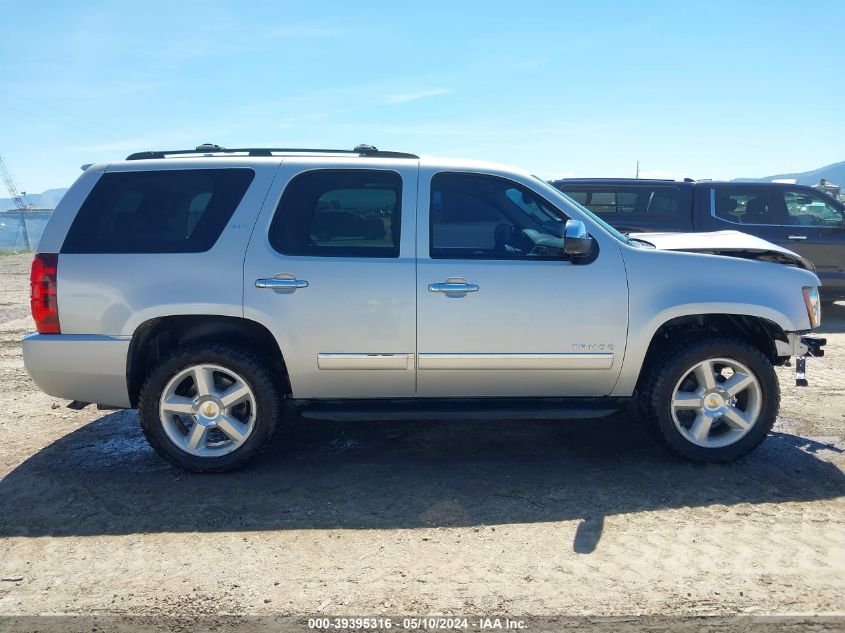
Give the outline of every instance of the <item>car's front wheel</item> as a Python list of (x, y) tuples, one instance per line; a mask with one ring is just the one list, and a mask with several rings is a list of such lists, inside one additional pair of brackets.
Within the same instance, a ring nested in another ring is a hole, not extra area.
[(668, 351), (652, 364), (643, 393), (646, 422), (652, 424), (666, 444), (684, 457), (697, 461), (721, 462), (734, 460), (751, 452), (766, 436), (774, 424), (779, 409), (779, 386), (771, 361), (757, 349), (741, 339), (730, 337), (716, 337), (697, 340)]
[(150, 444), (163, 456), (176, 465), (196, 472), (223, 471), (238, 467), (255, 457), (268, 443), (274, 431), (280, 408), (278, 391), (269, 368), (264, 360), (250, 351), (230, 345), (210, 342), (180, 347), (161, 362), (149, 375), (140, 393), (139, 412), (142, 428)]

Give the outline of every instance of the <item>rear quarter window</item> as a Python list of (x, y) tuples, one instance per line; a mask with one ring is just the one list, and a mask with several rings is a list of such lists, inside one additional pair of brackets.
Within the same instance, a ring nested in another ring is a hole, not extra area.
[(65, 253), (89, 254), (102, 253), (193, 253), (207, 251), (214, 245), (256, 174), (250, 169), (198, 169), (188, 170), (172, 169), (155, 171), (105, 173), (96, 184), (76, 215), (61, 250)]
[(678, 218), (682, 211), (682, 194), (678, 188), (669, 186), (647, 187), (600, 187), (592, 188), (579, 185), (572, 188), (561, 186), (565, 194), (600, 216), (615, 216)]

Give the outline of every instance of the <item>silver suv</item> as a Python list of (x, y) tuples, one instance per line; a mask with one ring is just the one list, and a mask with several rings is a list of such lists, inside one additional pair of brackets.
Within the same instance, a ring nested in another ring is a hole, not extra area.
[(23, 339), (25, 367), (47, 394), (103, 407), (138, 408), (143, 429), (153, 448), (176, 465), (196, 471), (223, 471), (243, 464), (266, 447), (277, 423), (294, 414), (313, 419), (550, 418), (601, 417), (634, 403), (640, 416), (673, 450), (693, 460), (728, 461), (746, 454), (763, 440), (777, 416), (780, 389), (772, 366), (796, 357), (801, 382), (806, 355), (821, 355), (823, 340), (804, 336), (820, 322), (818, 279), (807, 261), (783, 248), (741, 233), (655, 235), (646, 241), (625, 236), (545, 182), (523, 171), (486, 163), (425, 158), (363, 146), (350, 150), (226, 149), (206, 144), (194, 150), (143, 152), (116, 163), (89, 166), (60, 202), (44, 233), (32, 266), (32, 312), (39, 332)]

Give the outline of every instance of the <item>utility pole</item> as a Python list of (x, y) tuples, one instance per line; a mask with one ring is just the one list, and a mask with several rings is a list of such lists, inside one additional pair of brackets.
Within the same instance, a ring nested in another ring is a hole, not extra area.
[(638, 179), (639, 179), (640, 168), (640, 164), (639, 160), (637, 160), (636, 165), (636, 169), (635, 178)]
[(26, 218), (25, 214), (26, 208), (22, 195), (18, 190), (14, 179), (2, 155), (0, 155), (0, 174), (8, 191), (20, 213), (20, 221), (25, 247), (27, 251), (31, 250), (26, 224)]

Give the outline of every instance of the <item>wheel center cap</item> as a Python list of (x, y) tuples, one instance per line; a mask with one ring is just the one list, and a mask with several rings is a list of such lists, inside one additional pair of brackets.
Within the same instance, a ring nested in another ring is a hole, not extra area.
[(198, 420), (205, 422), (211, 422), (216, 420), (221, 414), (221, 407), (219, 403), (212, 399), (207, 399), (201, 401), (194, 405), (194, 409)]
[(705, 409), (709, 411), (718, 411), (724, 409), (726, 406), (727, 401), (726, 394), (724, 394), (720, 391), (710, 391), (712, 392), (705, 393), (702, 399), (702, 404)]

